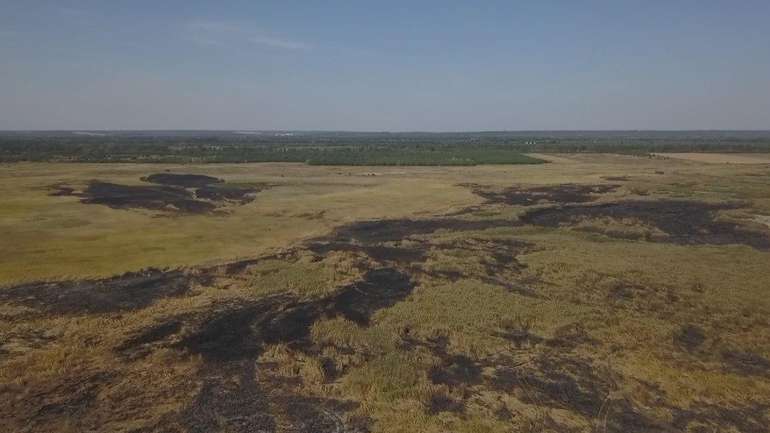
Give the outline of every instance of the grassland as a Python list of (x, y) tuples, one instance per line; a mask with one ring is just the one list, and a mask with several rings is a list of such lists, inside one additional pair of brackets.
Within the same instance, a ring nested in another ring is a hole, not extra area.
[[(694, 161), (597, 154), (546, 155), (549, 164), (424, 167), (340, 167), (282, 163), (202, 165), (18, 163), (2, 165), (0, 220), (0, 401), (1, 431), (379, 432), (765, 432), (770, 421), (770, 265), (770, 165), (711, 165)], [(189, 212), (174, 206), (151, 209), (89, 203), (88, 188), (95, 181), (130, 186), (149, 186), (142, 178), (155, 173), (201, 173), (256, 192), (250, 202), (229, 202), (208, 212)], [(69, 187), (74, 193), (50, 195)]]

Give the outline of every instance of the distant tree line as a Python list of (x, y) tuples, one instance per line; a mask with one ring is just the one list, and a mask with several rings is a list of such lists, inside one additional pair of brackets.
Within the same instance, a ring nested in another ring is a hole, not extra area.
[(770, 152), (770, 133), (738, 132), (654, 132), (646, 133), (624, 132), (555, 132), (534, 134), (497, 132), (471, 133), (342, 133), (329, 132), (290, 134), (235, 135), (231, 133), (153, 132), (115, 133), (99, 136), (83, 136), (70, 133), (0, 133), (0, 162), (36, 161), (105, 162), (229, 163), (238, 162), (296, 162), (320, 165), (465, 165), (488, 164), (526, 164), (543, 162), (523, 154), (536, 152), (644, 154), (674, 152)]

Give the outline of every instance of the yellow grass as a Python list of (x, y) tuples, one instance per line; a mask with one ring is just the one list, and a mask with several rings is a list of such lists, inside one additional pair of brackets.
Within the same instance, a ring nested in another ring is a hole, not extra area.
[[(545, 155), (552, 163), (532, 166), (427, 167), (325, 167), (283, 164), (172, 166), (163, 165), (35, 164), (5, 165), (0, 171), (0, 286), (31, 280), (105, 276), (146, 267), (195, 266), (297, 248), (295, 256), (259, 261), (237, 276), (222, 273), (185, 296), (161, 299), (142, 309), (100, 314), (42, 315), (11, 302), (0, 306), (0, 374), (0, 397), (13, 395), (18, 410), (0, 422), (5, 431), (16, 431), (46, 403), (60, 404), (73, 385), (108, 374), (93, 403), (78, 413), (30, 425), (29, 431), (94, 429), (124, 431), (152, 426), (190, 406), (210, 376), (211, 362), (180, 348), (176, 334), (135, 361), (124, 359), (115, 348), (157, 323), (194, 317), (178, 331), (184, 336), (213, 321), (226, 306), (258, 301), (277, 293), (289, 293), (302, 303), (324, 299), (379, 264), (350, 252), (336, 252), (319, 259), (302, 248), (302, 240), (323, 235), (343, 224), (364, 219), (421, 218), (444, 215), (484, 202), (462, 184), (474, 183), (491, 187), (569, 183), (617, 183), (623, 186), (598, 200), (678, 198), (709, 201), (742, 201), (746, 206), (717, 215), (721, 218), (770, 235), (770, 169), (757, 165), (708, 165), (682, 160), (610, 155)], [(368, 417), (373, 432), (603, 431), (600, 415), (582, 413), (566, 403), (559, 406), (537, 394), (537, 377), (574, 377), (570, 366), (587, 365), (593, 381), (614, 384), (602, 397), (619, 408), (624, 400), (632, 402), (636, 411), (670, 423), (673, 407), (691, 410), (716, 407), (753, 414), (751, 405), (770, 405), (770, 383), (766, 376), (743, 375), (726, 367), (723, 353), (742, 352), (770, 359), (770, 296), (770, 253), (742, 245), (687, 245), (619, 239), (583, 230), (597, 225), (636, 234), (657, 230), (631, 220), (582, 223), (572, 227), (550, 228), (514, 225), (474, 231), (441, 231), (391, 245), (426, 247), (426, 263), (398, 265), (418, 283), (407, 298), (376, 312), (365, 326), (339, 316), (318, 318), (310, 328), (305, 343), (312, 351), (287, 343), (268, 344), (256, 358), (255, 380), (269, 397), (280, 391), (318, 399), (332, 398), (356, 403), (342, 418)], [(244, 207), (232, 207), (226, 216), (174, 216), (80, 204), (77, 197), (50, 197), (47, 188), (55, 183), (82, 184), (92, 179), (137, 184), (141, 176), (166, 170), (207, 174), (235, 182), (264, 182), (274, 185)], [(526, 267), (521, 270), (503, 269), (490, 276), (485, 267), (494, 251), (452, 249), (453, 242), (515, 240), (531, 245), (515, 259)], [(455, 385), (432, 382), (430, 374), (455, 355), (479, 364), (480, 381)], [(700, 351), (689, 352), (678, 346), (674, 338), (685, 324), (702, 328), (706, 338)], [(510, 391), (494, 387), (498, 367), (514, 368), (530, 376)], [(468, 218), (515, 220), (524, 207), (493, 205)], [(565, 329), (581, 329), (589, 341), (565, 348), (553, 342)], [(518, 346), (502, 337), (502, 332), (524, 324), (534, 340)], [(463, 412), (428, 410), (435, 397), (463, 402)], [(537, 296), (527, 296), (504, 287), (500, 280), (529, 286)], [(217, 377), (233, 388), (242, 379), (223, 369)], [(287, 415), (278, 398), (270, 402), (278, 420)], [(455, 281), (429, 273), (455, 270), (461, 276)], [(558, 364), (558, 375), (536, 362), (545, 359)], [(324, 363), (332, 363), (339, 375), (326, 374)], [(633, 287), (630, 297), (616, 295), (624, 287)], [(498, 417), (502, 408), (513, 413), (509, 420)], [(445, 341), (447, 345), (438, 351), (430, 342)], [(623, 176), (623, 182), (604, 179)]]

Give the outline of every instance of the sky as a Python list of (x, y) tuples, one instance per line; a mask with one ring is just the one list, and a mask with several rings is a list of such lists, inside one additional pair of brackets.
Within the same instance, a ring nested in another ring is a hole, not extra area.
[(453, 1), (296, 1), (92, 0), (76, 1), (0, 0), (0, 130), (66, 129), (71, 130), (126, 129), (319, 130), (410, 131), (688, 129), (770, 129), (770, 0), (759, 0)]

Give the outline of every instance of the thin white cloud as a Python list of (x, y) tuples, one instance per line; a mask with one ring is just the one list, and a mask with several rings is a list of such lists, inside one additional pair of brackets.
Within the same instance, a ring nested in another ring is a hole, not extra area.
[(292, 50), (305, 50), (311, 47), (307, 44), (300, 42), (294, 41), (263, 36), (256, 36), (249, 39), (254, 44), (266, 46), (274, 48), (278, 48)]
[(186, 29), (186, 37), (198, 45), (210, 47), (214, 46), (219, 47), (252, 45), (285, 50), (307, 50), (313, 47), (308, 43), (283, 38), (261, 32), (243, 25), (229, 22), (213, 21), (194, 21), (187, 24)]

